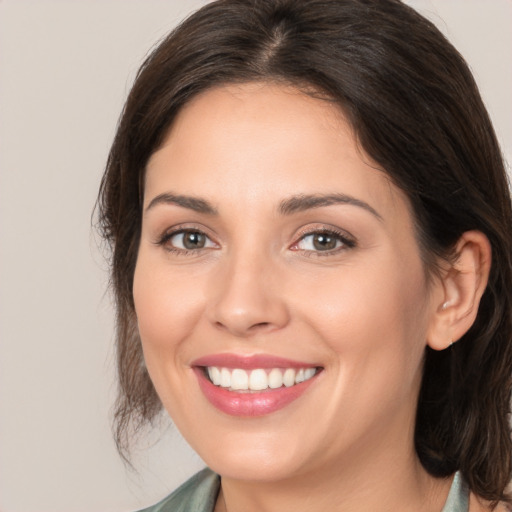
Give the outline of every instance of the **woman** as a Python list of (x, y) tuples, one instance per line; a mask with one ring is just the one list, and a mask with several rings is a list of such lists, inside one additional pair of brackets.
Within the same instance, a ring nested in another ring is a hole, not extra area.
[(503, 163), (494, 132), (469, 70), (461, 57), (432, 24), (397, 0), (222, 0), (206, 5), (174, 31), (144, 62), (128, 99), (109, 158), (99, 197), (102, 231), (113, 247), (112, 280), (118, 307), (117, 345), (120, 391), (116, 417), (118, 447), (126, 454), (129, 433), (154, 419), (163, 406), (208, 467), (163, 502), (147, 511), (203, 510), (207, 511), (298, 510), (466, 511), (505, 510), (512, 452), (509, 423), (512, 357), (512, 320), (511, 203)]

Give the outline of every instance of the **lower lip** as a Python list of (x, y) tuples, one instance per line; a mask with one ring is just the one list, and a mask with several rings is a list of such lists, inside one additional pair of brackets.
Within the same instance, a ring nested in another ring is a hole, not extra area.
[(283, 387), (275, 389), (269, 389), (263, 392), (256, 392), (242, 393), (228, 390), (213, 384), (207, 379), (203, 372), (203, 368), (195, 367), (194, 369), (198, 379), (199, 385), (203, 393), (212, 405), (221, 411), (232, 416), (253, 417), (267, 415), (283, 408), (300, 397), (308, 388), (316, 378), (316, 375), (308, 380), (290, 387)]

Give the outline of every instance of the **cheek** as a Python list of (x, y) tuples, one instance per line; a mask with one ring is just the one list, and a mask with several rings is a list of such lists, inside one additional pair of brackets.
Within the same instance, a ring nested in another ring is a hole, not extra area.
[(388, 329), (380, 333), (382, 337), (389, 333), (404, 330), (418, 326), (417, 320), (425, 311), (426, 290), (424, 280), (420, 272), (413, 271), (390, 264), (374, 268), (368, 267), (341, 269), (328, 278), (322, 279), (323, 285), (310, 286), (307, 297), (308, 307), (315, 310), (315, 314), (322, 318), (325, 328), (333, 327), (330, 334), (342, 333), (347, 330), (351, 331), (355, 328), (362, 331), (376, 329), (379, 325), (388, 324)]
[(160, 353), (164, 351), (170, 354), (186, 338), (188, 333), (198, 321), (202, 310), (202, 291), (197, 285), (197, 281), (179, 272), (170, 272), (166, 266), (141, 250), (137, 263), (134, 276), (133, 294), (138, 324), (145, 355), (148, 359), (153, 352)]
[(332, 424), (345, 425), (348, 410), (354, 426), (362, 432), (370, 428), (378, 429), (399, 417), (404, 421), (410, 421), (413, 414), (421, 379), (426, 330), (426, 292), (422, 272), (410, 271), (406, 268), (390, 265), (373, 269), (366, 267), (364, 273), (351, 269), (336, 279), (327, 280), (321, 297), (315, 292), (309, 295), (310, 309), (308, 315), (329, 350), (332, 366), (332, 394), (320, 413)]
[(184, 428), (182, 424), (187, 412), (187, 403), (193, 403), (192, 387), (182, 385), (193, 377), (187, 362), (190, 358), (189, 336), (199, 321), (202, 310), (202, 292), (197, 283), (191, 284), (190, 276), (184, 277), (184, 272), (172, 272), (161, 258), (156, 258), (148, 251), (141, 249), (134, 274), (133, 293), (139, 331), (146, 366), (158, 396), (179, 429)]
[[(408, 372), (412, 380), (421, 365), (428, 323), (428, 293), (421, 262), (415, 260), (404, 265), (400, 258), (384, 255), (379, 260), (379, 264), (342, 267), (328, 278), (318, 279), (310, 284), (309, 289), (302, 313), (321, 335), (331, 352), (334, 359), (358, 380), (364, 375), (374, 383), (376, 374), (402, 375)], [(325, 283), (319, 288), (318, 282)]]

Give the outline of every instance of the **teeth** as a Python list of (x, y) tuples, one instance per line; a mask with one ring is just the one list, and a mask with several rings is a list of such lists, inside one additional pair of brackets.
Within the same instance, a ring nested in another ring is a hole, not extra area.
[(228, 369), (224, 368), (222, 368), (220, 372), (220, 386), (228, 388), (231, 387), (231, 373)]
[(283, 377), (283, 382), (284, 386), (289, 387), (293, 386), (295, 383), (295, 375), (296, 373), (294, 369), (289, 368), (285, 370)]
[(211, 381), (216, 385), (220, 385), (221, 381), (221, 375), (220, 370), (216, 367), (209, 367), (208, 369), (208, 373)]
[(316, 369), (314, 368), (306, 368), (304, 372), (304, 380), (308, 380), (314, 376), (316, 372)]
[(282, 371), (276, 368), (271, 370), (268, 376), (268, 382), (269, 386), (271, 389), (275, 389), (283, 386), (283, 376)]
[(317, 368), (312, 368), (297, 369), (290, 368), (284, 369), (274, 368), (269, 371), (264, 369), (256, 369), (248, 372), (242, 369), (233, 369), (213, 367), (208, 367), (207, 372), (211, 382), (215, 385), (235, 391), (260, 391), (268, 389), (276, 389), (283, 386), (290, 387), (310, 379), (317, 373)]
[(252, 390), (265, 390), (268, 386), (268, 378), (265, 370), (261, 369), (257, 369), (252, 371), (250, 376), (249, 383), (249, 388)]
[(246, 371), (239, 369), (234, 369), (231, 374), (231, 388), (234, 390), (245, 390), (249, 389), (249, 379)]

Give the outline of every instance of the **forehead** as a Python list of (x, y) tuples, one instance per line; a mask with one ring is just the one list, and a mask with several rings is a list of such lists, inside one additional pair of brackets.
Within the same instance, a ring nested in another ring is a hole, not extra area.
[(246, 204), (294, 194), (329, 193), (349, 193), (376, 204), (380, 208), (394, 206), (397, 201), (408, 202), (403, 194), (391, 182), (387, 174), (362, 150), (352, 129), (341, 110), (334, 102), (312, 97), (292, 87), (265, 83), (252, 83), (214, 88), (198, 95), (180, 111), (161, 146), (151, 157), (147, 165), (145, 204), (155, 195), (170, 190), (188, 194), (200, 193), (216, 202), (231, 195), (246, 199)]

